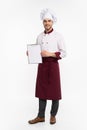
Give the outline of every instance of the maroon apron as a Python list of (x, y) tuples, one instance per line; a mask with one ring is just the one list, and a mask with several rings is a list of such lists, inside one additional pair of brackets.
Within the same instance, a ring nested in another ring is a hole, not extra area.
[(41, 62), (38, 66), (38, 70), (36, 82), (36, 89), (35, 96), (41, 99), (56, 100), (62, 99), (61, 98), (61, 88), (60, 79), (59, 64), (57, 61), (57, 58), (49, 57), (44, 57), (42, 58), (43, 62), (42, 64)]

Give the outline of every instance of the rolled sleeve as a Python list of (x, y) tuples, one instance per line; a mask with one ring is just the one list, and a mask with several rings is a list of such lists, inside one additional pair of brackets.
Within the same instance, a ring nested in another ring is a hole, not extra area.
[(58, 60), (61, 59), (60, 54), (62, 53), (58, 52), (55, 52), (56, 57)]

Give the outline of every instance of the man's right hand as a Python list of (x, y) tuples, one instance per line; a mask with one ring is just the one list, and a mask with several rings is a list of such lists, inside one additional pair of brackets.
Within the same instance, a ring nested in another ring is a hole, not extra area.
[(29, 54), (29, 52), (27, 50), (26, 53), (27, 57)]

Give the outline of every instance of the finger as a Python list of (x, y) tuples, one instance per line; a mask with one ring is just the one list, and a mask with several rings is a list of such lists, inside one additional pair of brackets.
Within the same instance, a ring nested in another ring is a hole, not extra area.
[(28, 51), (26, 51), (26, 55), (28, 56)]

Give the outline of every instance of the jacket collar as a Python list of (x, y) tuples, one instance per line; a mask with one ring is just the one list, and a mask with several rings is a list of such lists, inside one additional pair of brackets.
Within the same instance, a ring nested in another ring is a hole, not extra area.
[(49, 34), (54, 31), (53, 30), (53, 27), (52, 30), (51, 30), (48, 32), (47, 33), (45, 29), (44, 32), (46, 34)]

